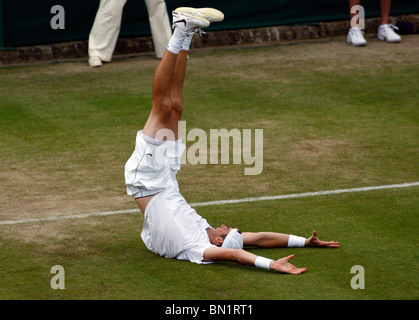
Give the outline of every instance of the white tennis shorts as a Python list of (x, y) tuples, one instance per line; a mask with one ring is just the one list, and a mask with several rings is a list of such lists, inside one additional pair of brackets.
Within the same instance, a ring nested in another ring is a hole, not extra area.
[(140, 130), (136, 137), (135, 149), (133, 153), (126, 163), (125, 168), (125, 181), (127, 189), (127, 194), (134, 198), (138, 198), (152, 195), (158, 193), (171, 186), (178, 188), (176, 176), (181, 166), (181, 159), (186, 147), (180, 140), (170, 141), (166, 141), (156, 140), (144, 135)]

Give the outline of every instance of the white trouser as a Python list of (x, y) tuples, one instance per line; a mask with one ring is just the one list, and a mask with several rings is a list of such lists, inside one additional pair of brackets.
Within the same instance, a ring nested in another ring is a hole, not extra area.
[(153, 42), (154, 47), (157, 58), (162, 58), (168, 44), (171, 38), (172, 34), (172, 30), (167, 10), (166, 4), (164, 0), (145, 0), (148, 12), (149, 19)]
[[(89, 36), (89, 57), (98, 56), (103, 61), (111, 61), (113, 53), (119, 33), (121, 24), (123, 8), (127, 0), (100, 0), (100, 4), (95, 19), (92, 29)], [(165, 1), (163, 0), (145, 0), (148, 13), (154, 48), (157, 58), (161, 58), (164, 53), (171, 36), (171, 28)]]

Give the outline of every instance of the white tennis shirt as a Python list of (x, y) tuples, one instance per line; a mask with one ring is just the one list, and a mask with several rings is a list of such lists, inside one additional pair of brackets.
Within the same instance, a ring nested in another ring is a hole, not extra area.
[(204, 251), (208, 248), (214, 246), (210, 242), (206, 229), (210, 227), (206, 219), (202, 218), (186, 201), (180, 193), (178, 188), (174, 187), (169, 187), (156, 195), (151, 199), (146, 208), (141, 237), (148, 249), (155, 253), (167, 258), (176, 258), (180, 260), (187, 260), (195, 263), (202, 264)]

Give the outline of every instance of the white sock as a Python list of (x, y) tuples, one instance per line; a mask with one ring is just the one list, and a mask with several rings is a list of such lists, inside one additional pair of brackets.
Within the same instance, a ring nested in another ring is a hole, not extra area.
[(178, 54), (184, 41), (187, 34), (183, 32), (178, 28), (175, 28), (171, 38), (167, 46), (167, 50), (174, 54)]
[(193, 34), (188, 34), (185, 38), (181, 46), (181, 50), (184, 51), (189, 51), (190, 46), (193, 36)]
[(303, 237), (292, 235), (290, 233), (288, 243), (288, 247), (304, 247), (305, 245), (305, 240), (307, 240)]

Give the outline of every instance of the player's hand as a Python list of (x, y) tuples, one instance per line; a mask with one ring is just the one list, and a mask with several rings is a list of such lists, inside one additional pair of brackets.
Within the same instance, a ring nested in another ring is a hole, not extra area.
[(306, 242), (305, 246), (308, 247), (313, 247), (332, 248), (338, 248), (340, 247), (339, 242), (331, 241), (322, 241), (317, 238), (317, 233), (314, 229), (313, 231), (313, 235), (306, 240)]
[(306, 268), (298, 268), (291, 264), (292, 263), (287, 262), (295, 256), (291, 255), (275, 261), (272, 261), (270, 265), (270, 269), (281, 273), (294, 274), (300, 274), (306, 271), (308, 269)]

